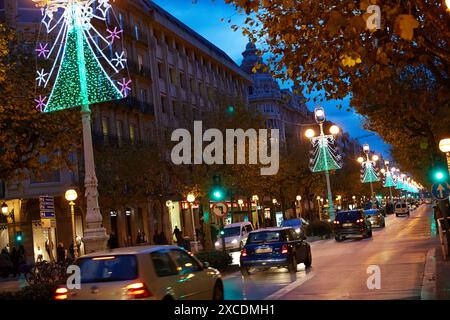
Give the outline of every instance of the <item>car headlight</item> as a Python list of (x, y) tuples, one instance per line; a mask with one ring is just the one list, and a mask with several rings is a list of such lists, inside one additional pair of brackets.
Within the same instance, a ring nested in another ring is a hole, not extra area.
[(301, 229), (300, 231), (300, 228), (299, 228), (295, 229), (296, 234), (297, 233), (300, 233)]
[(216, 247), (220, 246), (220, 245), (219, 241), (216, 241), (215, 244)]
[(231, 243), (233, 244), (237, 244), (238, 243), (237, 239), (233, 239)]

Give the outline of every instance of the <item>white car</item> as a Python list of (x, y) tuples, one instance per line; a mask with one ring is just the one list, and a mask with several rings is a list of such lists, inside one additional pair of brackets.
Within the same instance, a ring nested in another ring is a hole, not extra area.
[(190, 253), (179, 246), (145, 246), (122, 248), (90, 254), (78, 258), (75, 264), (81, 268), (81, 289), (69, 289), (63, 286), (55, 290), (54, 300), (114, 300), (137, 299), (165, 300), (180, 299), (207, 300), (222, 300), (224, 295), (221, 275), (218, 270), (209, 267), (207, 263), (202, 263)]
[(397, 202), (395, 205), (395, 214), (398, 218), (399, 215), (406, 215), (410, 216), (410, 210), (408, 204), (405, 202)]
[(243, 222), (238, 222), (229, 224), (224, 227), (223, 231), (218, 239), (215, 243), (216, 249), (222, 249), (222, 236), (225, 240), (225, 244), (226, 250), (231, 251), (240, 251), (245, 244), (248, 237), (249, 232), (253, 231), (253, 227), (251, 223), (247, 221)]

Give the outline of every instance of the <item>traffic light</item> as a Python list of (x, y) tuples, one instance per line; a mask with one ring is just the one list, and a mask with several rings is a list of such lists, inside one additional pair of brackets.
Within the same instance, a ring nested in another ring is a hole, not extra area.
[(213, 184), (211, 192), (211, 199), (215, 201), (219, 201), (224, 199), (225, 195), (225, 192), (221, 184), (221, 180), (220, 176), (216, 175), (213, 178)]
[(17, 231), (15, 236), (16, 242), (22, 242), (23, 238), (22, 233), (22, 231)]
[(234, 105), (228, 105), (227, 108), (227, 112), (231, 114), (235, 112), (235, 108)]
[(446, 170), (440, 169), (435, 169), (432, 174), (432, 178), (434, 182), (442, 182), (447, 180), (447, 175)]

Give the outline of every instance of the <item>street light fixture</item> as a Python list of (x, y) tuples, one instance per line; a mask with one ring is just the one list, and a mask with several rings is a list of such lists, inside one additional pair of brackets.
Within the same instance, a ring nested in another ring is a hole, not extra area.
[(373, 155), (372, 158), (373, 161), (378, 161), (379, 160), (379, 156), (377, 155)]
[[(440, 140), (439, 144), (439, 148), (442, 152), (446, 154), (446, 156), (448, 168), (449, 174), (450, 172), (450, 138), (448, 138)], [(447, 0), (447, 7), (450, 8), (450, 3), (449, 5), (450, 0)]]
[(315, 131), (312, 129), (308, 129), (305, 131), (305, 135), (307, 138), (311, 138), (315, 136)]
[(8, 214), (8, 204), (7, 206), (6, 202), (3, 202), (1, 209), (3, 215), (7, 216)]
[(78, 196), (76, 190), (72, 189), (70, 189), (65, 192), (65, 198), (68, 202), (69, 200), (69, 205), (71, 210), (72, 226), (73, 245), (74, 255), (74, 259), (78, 257), (78, 251), (77, 242), (76, 237), (77, 239), (76, 233), (75, 220), (74, 207), (75, 203), (74, 202), (77, 198)]
[(364, 158), (362, 157), (358, 157), (357, 160), (359, 163), (363, 163), (364, 162)]
[(190, 210), (192, 223), (193, 240), (193, 246), (194, 252), (198, 252), (198, 245), (196, 231), (195, 225), (195, 221), (193, 209), (193, 204), (196, 198), (194, 194), (190, 193), (187, 196), (187, 200), (189, 203)]
[(332, 125), (330, 128), (330, 133), (334, 135), (337, 135), (340, 131), (339, 127), (335, 125)]

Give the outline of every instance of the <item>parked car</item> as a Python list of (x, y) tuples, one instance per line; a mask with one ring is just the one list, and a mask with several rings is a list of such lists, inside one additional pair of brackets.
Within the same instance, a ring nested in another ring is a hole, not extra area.
[(371, 209), (369, 210), (365, 210), (364, 213), (366, 217), (366, 219), (370, 222), (372, 227), (376, 227), (383, 228), (385, 227), (385, 220), (384, 216), (381, 211), (382, 210), (376, 209)]
[(224, 295), (221, 274), (215, 269), (209, 267), (207, 263), (202, 263), (190, 253), (178, 246), (145, 246), (121, 248), (89, 254), (77, 259), (75, 263), (81, 269), (81, 289), (69, 289), (65, 286), (57, 288), (54, 296), (54, 300), (113, 300), (136, 299), (168, 300), (177, 299), (213, 299), (222, 300)]
[(395, 214), (397, 217), (401, 215), (406, 215), (410, 216), (410, 210), (407, 203), (405, 202), (397, 202), (395, 205)]
[(251, 232), (244, 247), (242, 249), (240, 259), (240, 266), (241, 272), (244, 276), (248, 276), (251, 268), (286, 267), (292, 273), (296, 272), (298, 263), (304, 263), (306, 267), (310, 267), (312, 263), (311, 246), (305, 241), (306, 237), (295, 232), (294, 228), (286, 227), (280, 228), (269, 228), (256, 230)]
[(222, 236), (225, 240), (225, 246), (227, 251), (240, 251), (243, 246), (244, 246), (247, 239), (249, 232), (253, 231), (253, 227), (250, 222), (246, 221), (247, 222), (238, 222), (229, 224), (224, 227), (222, 232), (220, 236), (215, 243), (216, 250), (222, 248)]
[(292, 219), (287, 219), (282, 221), (281, 226), (282, 227), (290, 227), (294, 229), (297, 233), (298, 234), (305, 234), (305, 226), (309, 224), (308, 223), (306, 220), (298, 218), (294, 218)]
[(364, 214), (364, 210), (358, 209), (359, 210), (340, 211), (336, 213), (336, 217), (334, 221), (335, 240), (339, 242), (349, 237), (362, 236), (362, 238), (368, 238), (372, 237), (372, 228), (371, 224)]
[(395, 212), (395, 206), (392, 202), (388, 202), (385, 207), (385, 213), (389, 215), (390, 214), (394, 214)]

